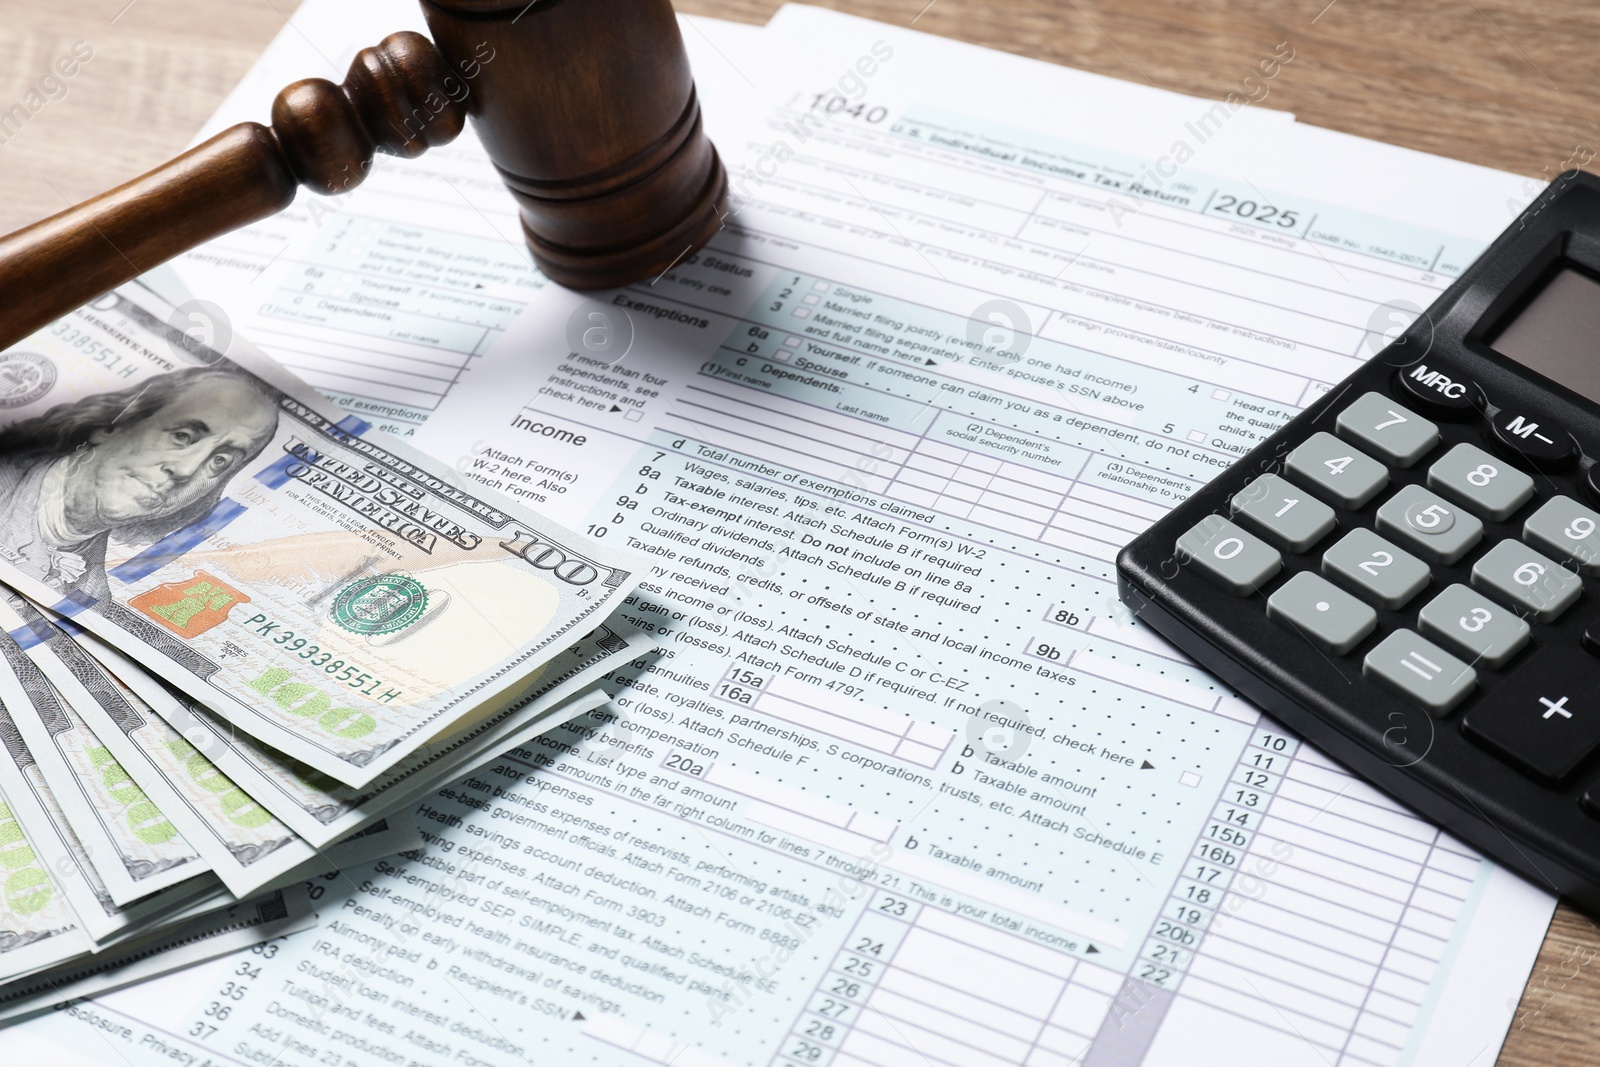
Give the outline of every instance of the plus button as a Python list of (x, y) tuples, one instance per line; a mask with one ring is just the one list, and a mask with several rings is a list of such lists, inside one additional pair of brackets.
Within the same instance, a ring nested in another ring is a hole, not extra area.
[(1467, 710), (1461, 722), (1461, 732), (1529, 775), (1548, 785), (1562, 784), (1592, 757), (1600, 756), (1600, 706), (1586, 694), (1595, 693), (1600, 674), (1595, 657), (1575, 655), (1572, 646), (1552, 641), (1537, 650), (1504, 681), (1484, 687), (1477, 703)]
[(1544, 705), (1546, 709), (1543, 714), (1542, 718), (1548, 720), (1553, 715), (1558, 714), (1565, 718), (1572, 718), (1572, 713), (1566, 707), (1568, 697), (1564, 696), (1554, 702), (1544, 697), (1539, 698), (1540, 703)]

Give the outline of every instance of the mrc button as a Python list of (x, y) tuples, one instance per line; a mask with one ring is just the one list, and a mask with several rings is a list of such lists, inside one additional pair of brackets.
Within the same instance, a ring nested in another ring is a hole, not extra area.
[(1402, 391), (1421, 405), (1440, 415), (1461, 417), (1475, 410), (1471, 389), (1468, 382), (1448, 368), (1422, 362), (1401, 368), (1397, 375)]

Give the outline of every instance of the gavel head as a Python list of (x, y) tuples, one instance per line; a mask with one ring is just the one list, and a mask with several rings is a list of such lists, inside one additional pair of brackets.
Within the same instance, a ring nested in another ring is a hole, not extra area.
[(727, 215), (728, 181), (722, 164), (702, 129), (699, 104), (670, 0), (422, 0), (435, 41), (404, 31), (358, 53), (343, 84), (312, 78), (287, 87), (272, 105), (272, 126), (238, 123), (154, 171), (0, 239), (0, 350), (69, 311), (202, 242), (285, 209), (301, 186), (334, 194), (360, 184), (376, 151), (412, 157), (456, 137), (469, 113), (492, 161), (519, 204), (524, 233), (537, 264), (552, 280), (576, 288), (609, 288), (655, 277), (710, 239)]
[(725, 169), (702, 127), (700, 107), (676, 18), (669, 0), (421, 0), (428, 25), (489, 156), (518, 203), (525, 237), (541, 271), (560, 284), (583, 289), (614, 287), (657, 276), (709, 239), (727, 212), (728, 185)]

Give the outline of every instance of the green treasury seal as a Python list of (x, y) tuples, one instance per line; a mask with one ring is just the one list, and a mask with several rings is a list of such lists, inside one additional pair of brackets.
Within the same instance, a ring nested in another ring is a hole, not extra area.
[(336, 596), (332, 609), (333, 620), (341, 627), (351, 632), (369, 636), (390, 634), (408, 628), (422, 618), (427, 607), (428, 593), (424, 586), (413, 577), (403, 574), (385, 574), (358, 579), (347, 586)]

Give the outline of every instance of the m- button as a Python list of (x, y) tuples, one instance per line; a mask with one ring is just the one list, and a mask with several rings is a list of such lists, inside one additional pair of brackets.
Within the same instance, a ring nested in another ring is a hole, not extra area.
[(1600, 664), (1569, 647), (1553, 643), (1530, 658), (1500, 684), (1487, 688), (1480, 703), (1469, 710), (1461, 725), (1464, 733), (1508, 762), (1552, 785), (1563, 781), (1600, 746), (1600, 700), (1595, 695), (1600, 686)]
[(1554, 420), (1541, 414), (1503, 408), (1491, 421), (1493, 436), (1498, 444), (1512, 455), (1519, 457), (1537, 469), (1549, 469), (1560, 466), (1574, 454), (1574, 441), (1568, 432)]

